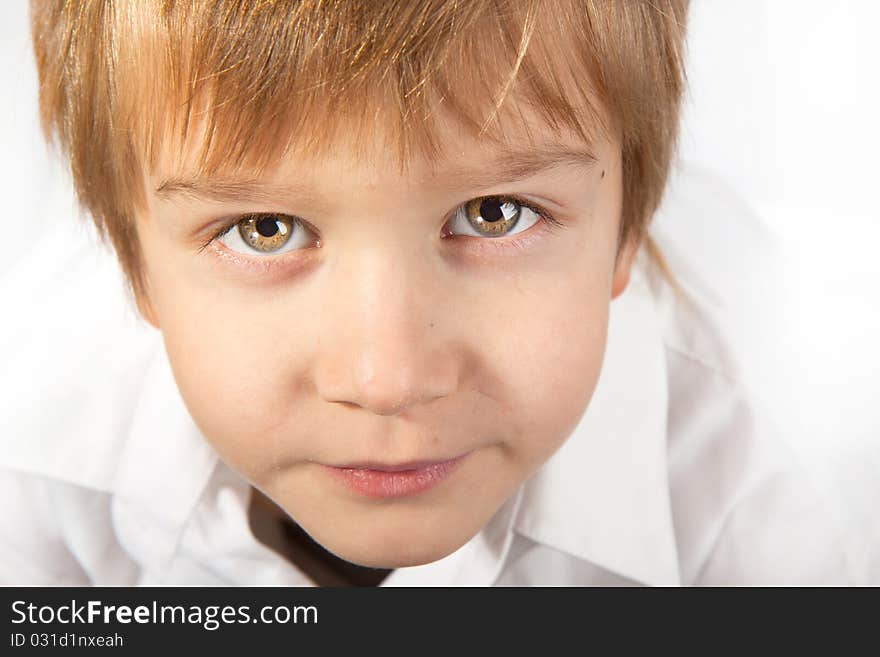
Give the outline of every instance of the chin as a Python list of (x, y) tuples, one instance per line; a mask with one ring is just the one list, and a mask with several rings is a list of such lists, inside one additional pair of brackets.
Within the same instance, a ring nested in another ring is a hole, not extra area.
[(374, 568), (393, 569), (418, 566), (428, 564), (439, 560), (451, 554), (454, 550), (433, 550), (420, 552), (400, 554), (356, 554), (347, 560), (360, 565)]
[(317, 532), (311, 536), (326, 549), (345, 560), (358, 565), (374, 568), (389, 569), (418, 566), (438, 561), (454, 552), (467, 542), (473, 534), (466, 532), (434, 536), (418, 531), (410, 531), (403, 535), (397, 532), (382, 534), (374, 531), (358, 535), (349, 534), (338, 536)]

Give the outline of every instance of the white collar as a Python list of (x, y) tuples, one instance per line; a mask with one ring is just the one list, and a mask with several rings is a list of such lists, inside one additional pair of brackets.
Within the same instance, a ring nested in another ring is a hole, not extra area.
[(173, 557), (186, 524), (219, 461), (217, 454), (202, 436), (188, 412), (179, 393), (164, 348), (159, 348), (150, 364), (116, 471), (112, 511), (114, 525), (123, 545), (140, 563), (153, 565), (161, 570)]

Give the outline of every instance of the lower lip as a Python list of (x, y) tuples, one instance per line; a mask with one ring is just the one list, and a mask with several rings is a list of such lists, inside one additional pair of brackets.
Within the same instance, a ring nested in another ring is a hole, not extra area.
[(352, 491), (371, 498), (396, 498), (416, 495), (434, 487), (451, 475), (466, 455), (448, 461), (436, 463), (410, 470), (388, 471), (358, 468), (343, 468), (328, 466), (322, 466)]

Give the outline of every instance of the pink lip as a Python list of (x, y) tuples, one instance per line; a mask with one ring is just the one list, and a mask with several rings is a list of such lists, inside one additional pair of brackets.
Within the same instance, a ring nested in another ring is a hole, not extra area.
[(376, 498), (393, 498), (414, 495), (428, 490), (447, 478), (468, 454), (448, 460), (437, 462), (422, 462), (392, 465), (376, 463), (360, 463), (342, 467), (321, 466), (351, 490), (367, 497)]

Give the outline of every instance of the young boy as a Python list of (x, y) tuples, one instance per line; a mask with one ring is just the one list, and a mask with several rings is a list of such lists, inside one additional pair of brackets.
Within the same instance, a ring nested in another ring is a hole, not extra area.
[[(305, 584), (371, 580), (393, 585), (845, 583), (846, 565), (822, 508), (746, 399), (717, 328), (687, 279), (677, 284), (646, 229), (663, 193), (673, 153), (683, 84), (683, 0), (605, 3), (488, 0), (397, 2), (34, 2), (31, 6), (42, 119), (68, 156), (79, 199), (114, 246), (140, 314), (158, 333), (93, 325), (90, 354), (76, 369), (83, 401), (70, 416), (51, 407), (19, 414), (4, 451), (1, 578), (10, 583), (186, 584)], [(275, 508), (303, 530), (279, 535)]]

